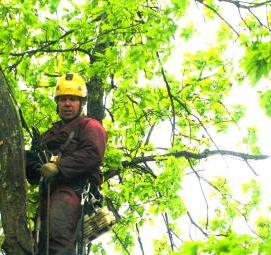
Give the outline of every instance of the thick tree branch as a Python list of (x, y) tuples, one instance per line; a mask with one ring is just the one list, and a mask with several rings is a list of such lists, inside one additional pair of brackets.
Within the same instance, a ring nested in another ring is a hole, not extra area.
[[(61, 40), (73, 33), (75, 30), (71, 30), (64, 33), (64, 34), (60, 36), (57, 40), (50, 41), (46, 41), (41, 43), (42, 48), (46, 48), (57, 43)], [(35, 44), (38, 44), (38, 42), (35, 42)]]
[(104, 173), (104, 177), (105, 181), (106, 181), (120, 174), (122, 170), (124, 168), (128, 167), (134, 167), (140, 170), (145, 174), (149, 174), (155, 178), (156, 176), (150, 171), (141, 165), (140, 168), (138, 164), (156, 161), (158, 161), (164, 160), (168, 157), (172, 156), (177, 158), (182, 157), (184, 157), (188, 159), (198, 159), (198, 160), (210, 157), (210, 156), (219, 155), (225, 155), (243, 159), (246, 163), (249, 160), (261, 160), (266, 159), (270, 156), (266, 155), (253, 155), (240, 152), (236, 152), (227, 150), (206, 150), (200, 153), (197, 153), (186, 151), (173, 152), (159, 155), (153, 155), (133, 158), (131, 161), (122, 161), (122, 167), (124, 167), (120, 169), (111, 169), (108, 171)]
[(130, 166), (136, 164), (152, 161), (155, 161), (162, 160), (162, 158), (171, 156), (176, 157), (181, 157), (197, 159), (201, 159), (209, 157), (215, 155), (226, 155), (235, 157), (240, 158), (244, 160), (261, 160), (266, 159), (270, 156), (264, 155), (254, 155), (226, 150), (206, 150), (200, 153), (197, 153), (186, 151), (173, 152), (160, 155), (153, 155), (142, 157), (137, 157), (132, 159), (134, 160), (130, 161), (123, 161), (122, 164), (125, 168), (125, 166)]
[(41, 52), (46, 53), (55, 53), (72, 52), (81, 52), (86, 54), (90, 56), (91, 56), (89, 51), (86, 50), (78, 47), (63, 49), (55, 49), (47, 48), (41, 47), (43, 48), (34, 49), (36, 50), (31, 50), (20, 53), (10, 53), (11, 56), (19, 57), (20, 56), (30, 56), (30, 57), (36, 54), (37, 53)]

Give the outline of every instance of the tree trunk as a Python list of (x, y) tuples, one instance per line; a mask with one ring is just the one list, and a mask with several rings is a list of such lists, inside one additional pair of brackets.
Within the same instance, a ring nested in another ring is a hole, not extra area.
[(101, 122), (104, 117), (104, 101), (103, 103), (104, 91), (102, 81), (103, 80), (97, 77), (93, 77), (89, 82), (87, 82), (88, 91), (89, 97), (88, 95), (87, 114), (88, 116), (96, 119)]
[(8, 87), (2, 72), (0, 70), (0, 152), (0, 206), (1, 218), (3, 227), (5, 240), (2, 248), (5, 252), (6, 255), (26, 255), (33, 254), (33, 240), (27, 225), (26, 204), (27, 198), (25, 176), (24, 144), (21, 123)]

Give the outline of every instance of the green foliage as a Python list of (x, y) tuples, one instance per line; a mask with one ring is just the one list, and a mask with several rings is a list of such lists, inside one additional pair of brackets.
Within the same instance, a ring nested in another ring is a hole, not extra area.
[[(125, 250), (131, 251), (131, 249), (134, 245), (134, 239), (131, 231), (129, 230), (132, 230), (135, 223), (136, 223), (135, 218), (131, 215), (133, 214), (128, 214), (127, 217), (123, 218), (120, 222), (113, 230), (117, 232), (117, 234), (113, 239), (112, 241), (115, 243), (115, 251), (120, 252), (122, 253), (120, 254), (126, 254), (127, 252)], [(125, 248), (125, 249), (122, 248), (126, 247)]]
[(271, 117), (271, 90), (267, 90), (267, 91), (262, 94), (261, 93), (260, 101), (260, 105), (268, 116)]
[(234, 107), (234, 111), (233, 116), (234, 121), (238, 122), (241, 118), (245, 116), (246, 108), (242, 105), (234, 105), (236, 106), (232, 106)]
[(258, 141), (257, 133), (257, 129), (254, 127), (248, 127), (248, 133), (246, 137), (244, 139), (244, 143), (248, 145), (250, 149), (253, 154), (257, 154), (256, 155), (261, 153), (260, 149), (257, 145), (257, 139)]
[(94, 254), (101, 255), (106, 255), (106, 251), (103, 247), (102, 243), (98, 243), (100, 244), (92, 244), (91, 246), (91, 250)]
[(38, 187), (37, 185), (33, 186), (28, 185), (28, 199), (29, 201), (27, 205), (28, 205), (28, 218), (29, 226), (32, 232), (33, 231), (35, 230), (36, 211), (37, 212), (39, 205), (40, 194), (39, 193)]
[(153, 243), (154, 249), (154, 253), (152, 254), (157, 255), (167, 255), (170, 251), (170, 247), (165, 237), (164, 237), (162, 238), (160, 239), (162, 240), (154, 240)]
[(244, 212), (242, 212), (245, 216), (249, 216), (250, 213), (252, 213), (252, 210), (256, 210), (259, 206), (261, 201), (261, 190), (259, 185), (255, 180), (251, 180), (251, 182), (250, 183), (246, 183), (242, 185), (243, 191), (246, 194), (250, 194), (250, 199), (248, 203), (244, 205), (243, 209), (241, 210)]
[[(54, 122), (58, 120), (55, 103), (53, 99), (56, 77), (70, 71), (79, 73), (88, 81), (99, 80), (104, 91), (106, 113), (103, 122), (108, 134), (108, 144), (102, 171), (112, 177), (103, 183), (103, 193), (111, 201), (121, 218), (112, 231), (112, 245), (118, 254), (132, 254), (138, 234), (135, 225), (140, 229), (161, 216), (168, 217), (168, 230), (176, 239), (185, 241), (178, 247), (171, 244), (165, 230), (153, 243), (153, 254), (189, 255), (204, 254), (270, 254), (270, 220), (260, 215), (252, 227), (257, 235), (237, 233), (234, 224), (244, 218), (249, 221), (261, 203), (259, 184), (255, 180), (243, 185), (244, 195), (249, 197), (249, 203), (243, 204), (236, 199), (228, 181), (224, 176), (206, 177), (198, 170), (200, 160), (171, 156), (154, 156), (185, 151), (195, 154), (214, 149), (213, 132), (227, 132), (229, 127), (245, 116), (245, 107), (241, 105), (225, 106), (225, 99), (230, 93), (232, 85), (246, 82), (246, 73), (255, 86), (263, 78), (270, 79), (270, 26), (264, 26), (253, 14), (243, 15), (237, 30), (239, 37), (225, 21), (218, 25), (214, 41), (207, 45), (198, 36), (203, 18), (210, 26), (219, 20), (218, 13), (222, 14), (223, 6), (216, 0), (197, 1), (198, 7), (188, 0), (156, 1), (131, 0), (87, 1), (81, 3), (71, 0), (65, 2), (57, 0), (29, 1), (5, 0), (0, 3), (0, 65), (9, 81), (11, 90), (29, 126), (36, 125), (42, 133)], [(209, 236), (192, 241), (177, 236), (181, 228), (183, 236), (187, 233), (179, 226), (190, 209), (183, 196), (182, 190), (191, 167), (192, 172), (212, 190), (210, 197), (206, 194), (206, 203), (213, 199), (218, 203), (211, 208), (207, 219), (200, 219), (198, 224)], [(257, 145), (257, 127), (249, 127), (243, 143), (247, 145), (253, 154), (260, 154), (260, 149)], [(271, 116), (270, 99), (271, 93), (269, 90), (262, 94), (260, 104), (267, 114)], [(228, 57), (234, 43), (235, 47), (243, 46), (242, 59)], [(102, 242), (91, 246), (93, 254), (107, 254)], [(28, 188), (30, 201), (37, 201), (37, 188)], [(29, 203), (28, 214), (30, 219), (35, 215), (36, 203)], [(176, 52), (175, 37), (182, 51)], [(29, 138), (26, 134), (25, 141), (29, 147)], [(29, 219), (29, 226), (33, 229), (33, 222)], [(90, 93), (90, 99), (94, 98), (95, 93)], [(160, 140), (168, 141), (161, 144)]]
[(185, 213), (186, 210), (182, 200), (181, 199), (178, 194), (178, 191), (181, 189), (180, 184), (182, 179), (183, 171), (180, 167), (182, 164), (179, 163), (184, 161), (182, 160), (180, 161), (173, 157), (167, 159), (165, 163), (165, 168), (163, 172), (156, 178), (153, 184), (153, 187), (156, 193), (159, 194), (155, 202), (150, 209), (156, 213), (166, 212), (174, 219), (178, 218)]
[(190, 23), (190, 24), (181, 30), (180, 36), (186, 41), (187, 41), (192, 38), (194, 31), (194, 24)]
[(176, 16), (176, 17), (180, 17), (180, 16), (184, 15), (185, 12), (188, 6), (189, 2), (188, 0), (179, 1), (177, 0), (171, 0), (171, 4), (173, 5), (173, 9)]
[(251, 82), (254, 86), (262, 77), (268, 78), (271, 68), (271, 62), (270, 58), (271, 54), (271, 47), (270, 42), (264, 42), (258, 41), (254, 43), (251, 46), (246, 48), (246, 51), (243, 59), (241, 63), (242, 66), (249, 76), (251, 80)]
[(261, 238), (265, 239), (270, 240), (271, 228), (271, 221), (266, 217), (262, 216), (258, 218), (256, 222), (257, 232), (257, 233)]
[(198, 252), (200, 248), (202, 245), (202, 243), (198, 241), (188, 241), (186, 242), (182, 245), (182, 246), (180, 251), (178, 252), (173, 252), (169, 254), (171, 255), (196, 255), (200, 254)]
[(205, 17), (209, 19), (213, 19), (215, 16), (215, 14), (213, 10), (214, 10), (218, 11), (218, 7), (215, 2), (214, 0), (205, 0), (203, 1), (205, 5), (204, 11)]

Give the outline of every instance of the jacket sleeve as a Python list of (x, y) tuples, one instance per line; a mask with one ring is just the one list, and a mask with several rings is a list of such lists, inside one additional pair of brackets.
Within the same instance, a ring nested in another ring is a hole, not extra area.
[(64, 151), (61, 158), (58, 163), (58, 167), (62, 175), (67, 178), (71, 178), (86, 174), (90, 174), (94, 171), (101, 165), (104, 155), (106, 143), (107, 140), (105, 130), (99, 122), (95, 120), (89, 120), (80, 130), (76, 147), (76, 149), (70, 153)]

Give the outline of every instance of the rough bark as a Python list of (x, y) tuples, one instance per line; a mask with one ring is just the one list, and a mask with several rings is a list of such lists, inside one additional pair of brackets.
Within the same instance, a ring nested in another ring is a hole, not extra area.
[(25, 162), (24, 157), (24, 146), (22, 130), (20, 119), (17, 112), (7, 84), (1, 71), (0, 72), (0, 152), (0, 210), (5, 239), (2, 248), (5, 252), (6, 255), (26, 255), (33, 254), (33, 244), (30, 232), (27, 225), (26, 204), (27, 198), (24, 166)]
[(88, 92), (89, 92), (87, 108), (88, 116), (96, 119), (101, 122), (104, 116), (104, 101), (103, 103), (104, 91), (102, 81), (100, 78), (96, 77), (93, 77), (88, 83), (87, 81)]

